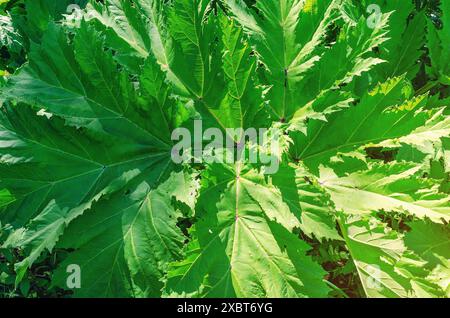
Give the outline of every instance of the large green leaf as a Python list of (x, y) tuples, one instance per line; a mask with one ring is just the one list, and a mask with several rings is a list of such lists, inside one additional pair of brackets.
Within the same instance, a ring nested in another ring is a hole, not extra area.
[(300, 218), (300, 228), (307, 236), (314, 237), (321, 240), (325, 239), (338, 240), (342, 240), (336, 229), (334, 214), (333, 204), (325, 191), (318, 183), (314, 175), (310, 173), (303, 166), (297, 166), (293, 165), (287, 166), (282, 166), (272, 179), (273, 184), (281, 190), (282, 199), (289, 207), (292, 212)]
[[(163, 176), (167, 169), (171, 170), (169, 149), (171, 128), (180, 122), (175, 101), (169, 99), (165, 82), (155, 80), (163, 74), (154, 60), (148, 59), (143, 68), (138, 91), (128, 81), (126, 72), (119, 75), (110, 53), (103, 51), (102, 36), (83, 23), (71, 45), (62, 30), (55, 26), (50, 26), (40, 46), (33, 47), (30, 62), (13, 78), (4, 92), (4, 96), (32, 104), (34, 111), (21, 104), (7, 108), (2, 118), (2, 186), (9, 190), (16, 200), (2, 213), (2, 219), (15, 225), (24, 234), (17, 246), (30, 251), (29, 256), (16, 265), (18, 283), (27, 269), (45, 249), (51, 250), (69, 223), (103, 197), (119, 190), (136, 177), (142, 177), (148, 170)], [(160, 180), (148, 180), (149, 186), (155, 187)], [(83, 128), (65, 127), (64, 122), (69, 125)], [(145, 113), (151, 119), (145, 120)]]
[[(386, 0), (378, 4), (382, 11), (374, 25), (367, 11), (370, 1), (336, 0), (213, 0), (133, 0), (75, 1), (82, 9), (71, 13), (68, 1), (24, 1), (8, 7), (6, 29), (1, 32), (1, 71), (0, 100), (0, 197), (1, 246), (0, 268), (17, 271), (6, 282), (0, 274), (2, 288), (15, 278), (16, 294), (25, 292), (30, 279), (32, 295), (43, 293), (35, 281), (43, 263), (53, 277), (46, 294), (61, 289), (71, 290), (74, 297), (300, 297), (354, 296), (371, 297), (444, 297), (449, 295), (448, 223), (450, 219), (448, 188), (448, 137), (450, 133), (446, 74), (448, 1), (440, 1), (442, 27), (428, 24), (427, 48), (424, 44), (426, 12), (415, 9), (412, 1)], [(225, 152), (227, 161), (184, 163), (178, 167), (171, 161), (172, 134), (176, 128), (184, 128), (198, 139), (200, 135), (194, 119), (202, 122), (203, 128), (235, 129), (229, 149), (214, 149), (213, 160)], [(271, 140), (240, 140), (247, 128), (266, 128), (260, 132)], [(70, 288), (71, 269), (80, 268), (81, 288)], [(277, 170), (272, 175), (260, 160), (270, 151)], [(258, 149), (257, 162), (251, 162), (249, 154)], [(419, 70), (419, 59), (427, 65)], [(271, 148), (278, 137), (279, 147)]]
[[(420, 65), (418, 62), (423, 53), (422, 49), (425, 43), (426, 29), (426, 18), (424, 10), (417, 12), (413, 1), (394, 0), (374, 2), (369, 0), (360, 1), (362, 10), (366, 11), (374, 5), (378, 6), (380, 13), (391, 13), (389, 20), (390, 27), (388, 35), (389, 39), (382, 47), (379, 47), (379, 57), (387, 62), (375, 67), (375, 71), (380, 74), (374, 80), (384, 80), (384, 79), (402, 75), (406, 73), (409, 79), (413, 79), (419, 70)], [(372, 18), (368, 17), (369, 21)], [(371, 13), (376, 14), (377, 12)]]
[(346, 212), (355, 214), (368, 213), (379, 210), (409, 213), (420, 218), (428, 217), (436, 222), (450, 221), (450, 215), (449, 198), (447, 194), (439, 193), (439, 185), (429, 179), (421, 179), (420, 172), (420, 166), (408, 163), (394, 163), (385, 165), (375, 164), (369, 165), (369, 169), (355, 172), (342, 177), (337, 176), (331, 169), (323, 168), (321, 172), (320, 183), (326, 188), (337, 208)]
[(138, 176), (140, 172), (150, 168), (158, 170), (167, 165), (168, 155), (163, 153), (149, 152), (137, 147), (119, 147), (119, 143), (113, 139), (106, 143), (99, 143), (71, 128), (65, 127), (60, 119), (56, 118), (47, 119), (44, 115), (39, 116), (26, 106), (21, 105), (6, 110), (1, 119), (1, 156), (3, 164), (0, 168), (2, 174), (1, 187), (8, 189), (15, 199), (2, 213), (2, 220), (10, 223), (19, 228), (25, 227), (24, 237), (18, 245), (31, 250), (31, 255), (18, 265), (19, 275), (18, 280), (44, 249), (51, 249), (67, 225), (75, 218), (89, 208), (92, 203), (104, 196), (121, 188), (131, 179)]
[[(365, 293), (367, 297), (383, 298), (386, 297), (392, 298), (419, 297), (441, 297), (444, 295), (442, 290), (436, 285), (427, 281), (424, 277), (426, 276), (426, 272), (417, 272), (425, 262), (419, 258), (410, 254), (405, 246), (402, 235), (386, 227), (386, 225), (378, 221), (374, 217), (364, 218), (357, 216), (343, 217), (340, 220), (342, 230), (349, 250), (357, 269)], [(412, 275), (410, 265), (416, 272)]]
[[(339, 12), (343, 1), (336, 0), (318, 1), (299, 1), (295, 0), (281, 1), (269, 1), (257, 2), (256, 6), (258, 13), (253, 12), (241, 0), (230, 0), (226, 2), (232, 13), (245, 29), (261, 60), (267, 69), (265, 73), (266, 84), (271, 86), (268, 96), (270, 100), (270, 107), (275, 116), (283, 121), (295, 117), (297, 122), (304, 120), (308, 117), (317, 116), (316, 112), (322, 111), (329, 107), (335, 106), (336, 102), (328, 104), (313, 104), (316, 98), (323, 95), (334, 101), (337, 97), (342, 102), (348, 100), (348, 97), (335, 90), (338, 87), (352, 81), (353, 77), (358, 76), (383, 61), (370, 56), (370, 50), (385, 41), (385, 28), (388, 15), (383, 15), (382, 22), (374, 29), (368, 28), (363, 18), (355, 25), (346, 22), (335, 44), (330, 47), (322, 45), (327, 32), (339, 18)], [(337, 71), (328, 72), (332, 69)]]
[(356, 105), (332, 114), (326, 120), (311, 120), (307, 127), (307, 136), (298, 133), (294, 135), (295, 144), (291, 151), (294, 157), (305, 162), (311, 169), (316, 169), (321, 163), (325, 164), (333, 157), (340, 153), (350, 152), (366, 145), (381, 145), (393, 147), (403, 143), (418, 146), (433, 142), (437, 142), (449, 133), (448, 118), (433, 119), (429, 112), (421, 109), (426, 106), (426, 96), (419, 96), (409, 100), (404, 97), (404, 93), (408, 86), (401, 78), (395, 78), (383, 84), (378, 85), (375, 89), (364, 96), (361, 101)]
[(262, 180), (254, 172), (238, 164), (232, 169), (228, 166), (219, 167), (215, 166), (208, 179), (208, 186), (200, 194), (201, 210), (197, 212), (199, 220), (196, 225), (192, 240), (187, 249), (186, 259), (171, 265), (165, 289), (166, 296), (251, 297), (325, 297), (329, 289), (323, 281), (324, 271), (305, 254), (311, 247), (290, 232), (298, 222), (294, 215), (290, 213), (286, 204), (282, 202), (276, 189), (262, 184)]
[(443, 28), (438, 30), (429, 20), (428, 24), (428, 46), (430, 53), (431, 63), (431, 67), (427, 68), (430, 75), (435, 79), (445, 85), (450, 85), (450, 57), (448, 44), (450, 40), (450, 1), (446, 0), (441, 1), (442, 18)]
[[(177, 219), (181, 216), (180, 212), (174, 209), (171, 202), (173, 197), (182, 202), (187, 202), (190, 193), (194, 194), (195, 183), (192, 178), (182, 173), (174, 173), (161, 185), (155, 190), (153, 184), (166, 173), (152, 170), (142, 174), (137, 182), (132, 183), (109, 199), (100, 202), (70, 225), (58, 247), (77, 249), (64, 262), (56, 273), (54, 284), (65, 287), (67, 275), (66, 267), (71, 264), (80, 265), (82, 286), (76, 290), (75, 296), (80, 297), (92, 296), (99, 297), (154, 297), (159, 296), (162, 285), (161, 279), (167, 268), (168, 263), (180, 257), (181, 248), (185, 239), (180, 229), (176, 227)], [(172, 192), (175, 187), (178, 191)]]
[[(24, 67), (16, 77), (11, 78), (9, 89), (3, 92), (4, 96), (32, 104), (42, 108), (51, 113), (64, 118), (68, 124), (78, 127), (82, 126), (91, 131), (100, 134), (109, 134), (134, 140), (137, 144), (150, 146), (161, 149), (169, 149), (170, 137), (167, 133), (167, 128), (160, 128), (167, 123), (163, 117), (153, 123), (159, 123), (158, 127), (143, 118), (140, 114), (149, 114), (151, 110), (140, 108), (136, 100), (137, 95), (128, 79), (128, 74), (124, 72), (117, 73), (117, 66), (113, 61), (111, 53), (103, 50), (101, 35), (90, 29), (84, 24), (77, 33), (73, 45), (68, 43), (67, 37), (63, 30), (55, 25), (50, 26), (42, 41), (42, 45), (34, 47), (30, 54), (30, 63)], [(155, 112), (151, 115), (155, 115), (161, 112)]]

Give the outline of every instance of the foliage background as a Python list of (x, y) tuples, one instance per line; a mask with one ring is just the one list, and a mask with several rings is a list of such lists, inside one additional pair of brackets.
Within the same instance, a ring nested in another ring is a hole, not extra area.
[[(373, 76), (386, 80), (391, 76), (385, 74), (395, 67), (404, 70), (405, 76), (411, 81), (412, 87), (401, 89), (411, 89), (413, 97), (428, 93), (429, 99), (425, 108), (431, 109), (448, 105), (450, 90), (448, 55), (448, 47), (442, 53), (443, 64), (438, 66), (432, 64), (432, 60), (437, 54), (432, 46), (434, 30), (442, 30), (444, 25), (442, 9), (438, 0), (414, 0), (414, 10), (407, 14), (403, 13), (396, 16), (404, 24), (406, 19), (409, 23), (405, 25), (413, 26), (414, 32), (401, 34), (396, 31), (396, 24), (390, 24), (389, 29), (396, 38), (387, 44), (387, 50), (383, 57), (391, 64), (374, 66)], [(41, 43), (52, 21), (65, 21), (70, 29), (66, 9), (73, 1), (29, 0), (0, 0), (0, 87), (6, 86), (9, 78), (29, 60), (33, 45)], [(52, 278), (57, 268), (74, 249), (58, 247), (41, 252), (33, 262), (28, 271), (18, 280), (17, 265), (27, 257), (27, 253), (19, 247), (10, 248), (7, 243), (13, 231), (9, 224), (0, 224), (0, 242), (6, 242), (0, 252), (0, 297), (70, 297), (72, 292), (52, 285)], [(332, 297), (368, 297), (365, 291), (353, 259), (356, 255), (349, 252), (349, 243), (342, 240), (320, 240), (303, 230), (296, 232), (298, 236), (313, 248), (307, 253), (314, 261), (318, 262), (326, 273), (324, 277), (330, 289), (328, 295)], [(418, 228), (425, 224), (426, 230), (421, 232), (437, 235), (443, 244), (443, 250), (448, 249), (449, 234), (448, 224), (437, 225), (427, 219), (421, 223), (413, 223), (418, 220), (413, 215), (402, 213), (386, 213), (379, 211), (375, 213), (377, 220), (384, 223), (377, 224), (372, 230), (377, 233), (386, 223), (392, 231), (389, 239), (397, 241), (396, 233), (403, 235), (411, 232), (411, 224)], [(431, 180), (439, 185), (439, 193), (447, 195), (445, 203), (448, 207), (449, 179), (448, 168), (441, 155), (426, 159), (427, 167), (421, 177), (425, 180)], [(399, 149), (391, 145), (377, 146), (364, 148), (366, 160), (384, 163), (388, 166), (399, 154)], [(348, 8), (347, 14), (352, 18), (362, 14), (369, 16), (365, 9), (369, 4), (376, 1), (354, 1)], [(188, 236), (188, 230), (197, 220), (188, 213), (183, 212), (185, 216), (179, 219), (178, 227)], [(368, 74), (364, 73), (361, 80), (351, 82), (352, 90), (363, 93), (373, 88), (364, 79)], [(440, 276), (439, 281), (448, 281), (449, 267), (439, 270), (448, 265), (448, 259), (444, 259), (435, 274)], [(406, 65), (394, 52), (411, 44), (413, 49), (405, 52), (410, 55)], [(338, 31), (330, 27), (327, 31), (327, 40), (330, 45), (335, 41)], [(228, 10), (222, 1), (213, 0), (211, 5), (215, 11)], [(422, 261), (411, 258), (404, 262), (418, 262), (415, 264), (406, 264), (404, 268), (414, 267)], [(257, 70), (264, 78), (264, 68), (261, 62)], [(429, 287), (424, 283), (422, 296), (430, 296), (426, 292)], [(250, 7), (255, 7), (256, 0), (245, 0)], [(409, 149), (401, 148), (402, 156), (407, 157)], [(82, 8), (86, 6), (87, 1), (75, 1)], [(128, 56), (114, 56), (128, 63)], [(407, 237), (412, 241), (417, 240), (418, 246), (420, 240), (412, 235)], [(9, 193), (0, 192), (6, 202)], [(373, 47), (374, 52), (385, 46), (381, 45)], [(185, 203), (179, 210), (189, 209)], [(208, 175), (201, 182), (209, 182)], [(281, 123), (285, 122), (285, 117), (279, 118)], [(415, 268), (412, 272), (419, 277), (423, 273), (414, 273)], [(442, 140), (448, 145), (449, 138)], [(340, 228), (340, 235), (346, 229)], [(418, 248), (417, 252), (427, 254)], [(193, 167), (202, 171), (203, 167)], [(121, 43), (113, 43), (119, 47)], [(387, 244), (393, 243), (386, 239)]]

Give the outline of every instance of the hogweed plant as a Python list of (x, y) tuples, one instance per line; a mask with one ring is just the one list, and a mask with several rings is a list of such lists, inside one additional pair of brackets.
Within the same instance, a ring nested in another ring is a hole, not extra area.
[(431, 14), (432, 2), (399, 0), (166, 0), (137, 0), (71, 1), (27, 0), (6, 2), (1, 18), (0, 41), (7, 53), (2, 55), (0, 90), (0, 234), (2, 273), (0, 284), (12, 291), (39, 291), (35, 280), (38, 264), (46, 264), (51, 283), (47, 290), (63, 290), (75, 297), (446, 297), (450, 296), (450, 204), (449, 200), (450, 144), (449, 90), (450, 80), (450, 0), (440, 0)]

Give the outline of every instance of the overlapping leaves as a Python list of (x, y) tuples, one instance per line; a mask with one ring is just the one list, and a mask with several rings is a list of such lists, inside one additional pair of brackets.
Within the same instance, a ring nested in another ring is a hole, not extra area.
[[(446, 85), (445, 33), (448, 28), (447, 0), (442, 2), (444, 29), (424, 34), (425, 15), (404, 1), (386, 0), (378, 23), (370, 28), (359, 6), (348, 0), (259, 0), (253, 7), (240, 0), (213, 2), (205, 0), (151, 1), (106, 0), (102, 3), (90, 1), (76, 22), (64, 20), (58, 8), (29, 24), (41, 21), (41, 29), (29, 34), (28, 62), (11, 77), (1, 92), (0, 145), (1, 222), (10, 224), (14, 230), (1, 247), (23, 250), (24, 258), (15, 265), (17, 285), (41, 254), (56, 247), (71, 251), (54, 275), (53, 285), (65, 287), (67, 264), (78, 264), (82, 271), (82, 288), (75, 290), (75, 296), (194, 297), (326, 297), (331, 289), (324, 276), (328, 273), (310, 255), (314, 242), (343, 241), (354, 264), (366, 297), (448, 297), (449, 283), (448, 245), (449, 197), (443, 190), (447, 171), (435, 178), (426, 178), (432, 165), (424, 161), (446, 152), (446, 137), (450, 136), (450, 121), (444, 102), (438, 102), (423, 89), (417, 95), (410, 81), (418, 73), (420, 52), (428, 38), (431, 61), (428, 74)], [(221, 128), (282, 127), (291, 147), (281, 155), (280, 169), (274, 175), (264, 175), (259, 166), (247, 163), (176, 166), (170, 161), (171, 131), (180, 126), (190, 127), (193, 118), (202, 118), (204, 126)], [(387, 163), (368, 158), (364, 152), (373, 147), (389, 150), (397, 160)], [(407, 231), (387, 225), (387, 219), (399, 215), (409, 219)], [(424, 160), (413, 160), (407, 151)]]

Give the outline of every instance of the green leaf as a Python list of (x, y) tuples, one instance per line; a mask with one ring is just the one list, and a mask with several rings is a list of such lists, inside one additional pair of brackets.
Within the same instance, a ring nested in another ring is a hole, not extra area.
[(218, 74), (218, 63), (220, 59), (218, 52), (215, 52), (215, 58), (210, 58), (214, 53), (215, 47), (214, 34), (218, 24), (214, 22), (215, 16), (206, 17), (209, 0), (195, 0), (191, 1), (175, 0), (173, 3), (173, 10), (170, 10), (168, 17), (169, 30), (174, 40), (174, 56), (170, 63), (170, 68), (187, 89), (196, 97), (201, 99), (205, 98), (218, 83), (215, 82)]
[[(18, 75), (11, 78), (9, 88), (3, 92), (4, 97), (13, 98), (43, 108), (48, 112), (64, 118), (68, 124), (78, 127), (84, 127), (93, 132), (100, 134), (109, 134), (129, 138), (142, 145), (155, 145), (160, 149), (168, 149), (170, 142), (169, 136), (165, 135), (163, 140), (160, 133), (164, 131), (145, 120), (138, 114), (146, 112), (138, 107), (136, 100), (136, 94), (128, 79), (128, 75), (125, 71), (118, 73), (110, 52), (104, 52), (101, 35), (84, 25), (78, 30), (74, 45), (69, 44), (67, 37), (63, 30), (53, 24), (46, 33), (42, 41), (42, 45), (32, 48), (30, 63), (22, 69)], [(162, 119), (158, 122), (163, 125), (166, 121)]]
[(305, 254), (311, 248), (289, 231), (297, 222), (293, 215), (289, 218), (289, 209), (277, 198), (275, 190), (254, 182), (255, 175), (238, 164), (233, 171), (226, 167), (215, 167), (211, 172), (209, 184), (200, 194), (201, 210), (197, 212), (200, 219), (192, 233), (193, 238), (187, 248), (185, 260), (172, 264), (168, 274), (165, 290), (166, 296), (227, 297), (325, 297), (329, 289), (322, 280), (324, 271)]
[[(427, 10), (439, 5), (441, 11), (425, 11), (411, 1), (389, 0), (379, 2), (380, 16), (367, 11), (371, 1), (335, 0), (169, 0), (80, 0), (74, 1), (26, 0), (7, 3), (0, 21), (0, 89), (0, 216), (1, 282), (7, 296), (142, 297), (449, 297), (449, 150), (450, 120), (448, 108), (448, 0), (427, 4)], [(217, 128), (228, 135), (226, 149), (205, 147), (206, 160), (176, 166), (171, 160), (176, 128), (183, 128), (183, 146), (194, 137), (194, 148), (208, 141), (206, 128)], [(263, 163), (263, 154), (271, 155), (273, 175)], [(259, 142), (243, 140), (259, 128)], [(72, 288), (70, 281), (79, 273), (81, 288)], [(428, 14), (436, 26), (425, 21)], [(203, 130), (199, 132), (197, 120), (201, 120)], [(53, 276), (48, 287), (47, 275)]]
[[(347, 247), (349, 250), (354, 262), (366, 296), (374, 298), (439, 297), (444, 295), (438, 286), (428, 282), (420, 276), (418, 272), (425, 262), (410, 254), (405, 246), (402, 235), (386, 227), (387, 226), (372, 217), (366, 218), (362, 218), (359, 216), (343, 216), (340, 222), (342, 231), (347, 243)], [(416, 271), (415, 275), (411, 275), (410, 270)], [(420, 273), (421, 276), (427, 273)]]
[(6, 46), (10, 52), (15, 53), (19, 53), (22, 48), (23, 44), (23, 40), (20, 34), (16, 29), (13, 24), (12, 18), (8, 15), (0, 15), (0, 46)]
[(40, 43), (43, 36), (47, 31), (49, 26), (55, 21), (62, 21), (65, 14), (71, 14), (75, 8), (83, 8), (86, 4), (87, 0), (62, 0), (58, 1), (46, 0), (24, 0), (26, 11), (25, 13), (19, 10), (12, 10), (14, 23), (21, 32), (23, 38), (26, 39), (26, 45), (27, 47), (33, 43)]
[[(194, 91), (192, 98), (196, 99), (195, 106), (202, 116), (204, 126), (220, 128), (224, 130), (228, 128), (241, 128), (246, 129), (263, 125), (265, 121), (260, 121), (265, 114), (263, 108), (263, 90), (258, 85), (257, 81), (254, 77), (257, 62), (255, 57), (252, 57), (252, 51), (248, 44), (243, 37), (243, 32), (236, 23), (221, 15), (218, 17), (221, 30), (220, 49), (222, 53), (221, 57), (222, 61), (221, 69), (222, 74), (211, 80), (210, 92), (200, 99)], [(239, 137), (229, 136), (239, 141)], [(212, 56), (213, 59), (217, 59), (217, 56)]]
[[(413, 79), (419, 70), (420, 65), (418, 61), (423, 54), (422, 49), (425, 43), (426, 29), (426, 17), (424, 11), (416, 12), (412, 1), (392, 0), (378, 3), (377, 4), (383, 13), (392, 12), (389, 21), (391, 27), (388, 34), (389, 39), (381, 49), (379, 57), (387, 62), (374, 68), (379, 74), (379, 79), (384, 79), (402, 75), (406, 73), (409, 79)], [(366, 1), (366, 5), (370, 4), (370, 1)]]
[(431, 21), (428, 22), (428, 47), (430, 51), (431, 67), (427, 67), (428, 74), (433, 78), (445, 85), (450, 85), (450, 57), (448, 45), (450, 38), (450, 1), (446, 0), (442, 0), (440, 3), (441, 5), (442, 15), (441, 19), (444, 26), (439, 30), (433, 25)]
[(320, 163), (325, 163), (338, 154), (353, 151), (363, 146), (369, 145), (398, 146), (402, 144), (410, 144), (418, 146), (438, 141), (448, 134), (448, 118), (440, 116), (442, 122), (437, 121), (440, 115), (432, 119), (431, 114), (420, 109), (426, 105), (426, 96), (419, 96), (409, 100), (404, 98), (404, 91), (407, 84), (399, 77), (379, 85), (375, 89), (364, 96), (359, 104), (331, 114), (326, 120), (311, 120), (308, 125), (306, 135), (298, 133), (294, 135), (294, 146), (291, 150), (293, 157), (302, 160), (314, 171)]
[(289, 207), (292, 213), (298, 216), (300, 223), (299, 227), (306, 235), (312, 238), (314, 237), (321, 240), (325, 239), (334, 240), (342, 240), (336, 229), (336, 223), (334, 217), (334, 212), (333, 205), (328, 195), (318, 183), (314, 175), (308, 172), (304, 167), (291, 165), (287, 167), (281, 166), (279, 172), (274, 175), (272, 181), (275, 186), (281, 191), (282, 199)]
[(405, 235), (405, 244), (418, 255), (429, 262), (432, 267), (440, 263), (441, 258), (450, 259), (450, 243), (448, 239), (449, 235), (449, 227), (444, 225), (436, 224), (429, 221), (416, 221), (408, 223), (408, 226), (411, 227), (411, 231)]
[[(69, 226), (58, 247), (77, 249), (60, 266), (54, 277), (54, 284), (65, 288), (67, 275), (66, 267), (71, 264), (80, 265), (82, 285), (80, 289), (76, 289), (75, 297), (93, 296), (98, 297), (159, 297), (162, 286), (161, 279), (167, 268), (168, 263), (179, 258), (185, 237), (176, 226), (177, 219), (181, 216), (180, 212), (173, 208), (171, 201), (174, 196), (190, 193), (194, 184), (192, 179), (188, 178), (182, 173), (174, 173), (163, 183), (155, 189), (153, 185), (166, 171), (159, 172), (149, 171), (141, 176), (138, 181), (132, 183), (109, 199), (101, 201), (93, 206), (92, 209), (76, 220)], [(174, 186), (179, 192), (171, 193)]]
[[(336, 44), (329, 47), (323, 45), (323, 41), (329, 28), (340, 18), (339, 13), (343, 1), (309, 1), (305, 2), (294, 0), (257, 2), (258, 14), (254, 13), (240, 0), (230, 0), (226, 2), (235, 18), (241, 23), (249, 35), (250, 40), (267, 70), (265, 74), (266, 84), (272, 86), (267, 96), (270, 100), (270, 107), (276, 118), (283, 120), (290, 119), (295, 113), (300, 111), (305, 119), (333, 105), (321, 105), (311, 111), (311, 105), (317, 97), (323, 94), (340, 95), (335, 89), (339, 86), (352, 81), (353, 77), (360, 75), (383, 61), (368, 55), (369, 51), (386, 40), (384, 26), (385, 28), (388, 15), (383, 16), (382, 22), (375, 30), (368, 29), (363, 19), (355, 25), (346, 24), (337, 40)], [(348, 96), (342, 96), (341, 101), (347, 100)], [(330, 69), (339, 70), (336, 72), (329, 72)]]
[(151, 168), (158, 170), (167, 165), (167, 155), (141, 152), (137, 147), (133, 154), (129, 147), (119, 147), (112, 139), (110, 143), (111, 149), (106, 149), (105, 145), (91, 139), (74, 129), (64, 126), (60, 119), (40, 116), (24, 105), (18, 105), (17, 107), (4, 109), (0, 122), (1, 142), (0, 154), (2, 161), (0, 168), (2, 176), (1, 187), (8, 189), (14, 199), (10, 201), (2, 213), (2, 220), (9, 222), (17, 227), (26, 227), (25, 236), (15, 246), (29, 249), (31, 254), (18, 265), (18, 282), (22, 277), (24, 272), (45, 249), (51, 250), (53, 246), (68, 224), (87, 209), (98, 199), (121, 188), (130, 180), (139, 175), (140, 171)]
[[(40, 46), (33, 47), (30, 64), (13, 77), (4, 93), (7, 97), (30, 103), (36, 107), (34, 111), (21, 104), (6, 109), (1, 119), (2, 139), (2, 186), (9, 190), (16, 200), (3, 211), (2, 219), (11, 222), (18, 228), (25, 228), (25, 234), (16, 246), (26, 249), (30, 254), (16, 266), (18, 272), (17, 283), (21, 280), (26, 270), (45, 249), (51, 250), (68, 225), (104, 196), (112, 194), (149, 169), (162, 173), (169, 167), (170, 155), (169, 150), (171, 128), (178, 123), (172, 118), (178, 118), (176, 104), (168, 99), (168, 93), (155, 96), (154, 81), (149, 84), (146, 78), (150, 75), (161, 76), (154, 62), (148, 61), (143, 71), (140, 90), (136, 90), (127, 80), (127, 73), (118, 74), (111, 55), (103, 50), (101, 35), (82, 24), (71, 45), (63, 31), (55, 26), (50, 26)], [(160, 92), (169, 89), (162, 80), (159, 84)], [(141, 115), (153, 113), (152, 120), (148, 121)], [(170, 103), (173, 107), (172, 112), (167, 109)], [(82, 128), (70, 128), (66, 124)]]
[(443, 193), (439, 193), (439, 185), (429, 179), (422, 179), (420, 173), (420, 166), (408, 163), (391, 163), (386, 165), (378, 164), (370, 164), (368, 170), (361, 170), (339, 178), (330, 168), (321, 168), (320, 184), (329, 192), (337, 209), (354, 214), (362, 214), (382, 210), (386, 212), (394, 211), (411, 214), (420, 218), (427, 217), (437, 223), (447, 222), (450, 218), (449, 197)]
[(214, 106), (210, 111), (217, 118), (223, 128), (244, 128), (253, 127), (260, 124), (254, 118), (262, 105), (262, 90), (257, 87), (257, 83), (253, 77), (256, 68), (257, 60), (251, 56), (252, 50), (243, 38), (243, 31), (232, 22), (222, 17), (221, 24), (222, 28), (223, 60), (223, 70), (227, 80), (228, 86), (226, 95), (222, 100), (217, 111)]

